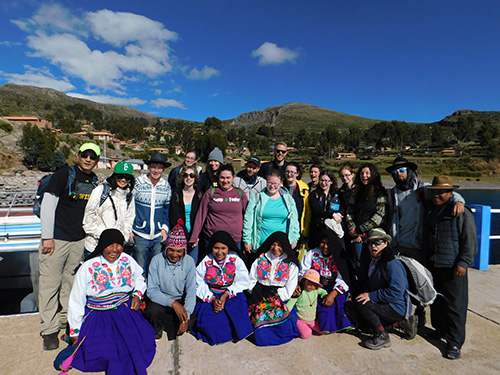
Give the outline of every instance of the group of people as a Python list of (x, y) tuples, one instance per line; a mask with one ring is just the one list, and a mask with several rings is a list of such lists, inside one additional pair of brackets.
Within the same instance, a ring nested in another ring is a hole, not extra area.
[[(370, 163), (363, 164), (356, 173), (348, 164), (339, 169), (340, 187), (333, 171), (314, 165), (309, 168), (311, 183), (303, 183), (300, 163), (286, 161), (288, 147), (280, 141), (274, 147), (274, 160), (262, 164), (255, 155), (249, 158), (243, 170), (236, 175), (232, 164), (224, 164), (222, 151), (216, 148), (209, 154), (206, 170), (201, 172), (196, 151), (188, 151), (182, 165), (172, 169), (165, 180), (162, 175), (170, 165), (163, 154), (155, 153), (146, 161), (148, 172), (135, 178), (132, 165), (126, 162), (116, 163), (112, 175), (99, 185), (93, 170), (100, 157), (100, 148), (91, 142), (81, 145), (75, 166), (62, 168), (52, 176), (41, 205), (42, 237), (39, 255), (39, 306), (44, 350), (59, 348), (59, 330), (64, 330), (74, 357), (73, 366), (84, 372), (131, 373), (143, 374), (155, 355), (155, 342), (165, 331), (169, 341), (188, 331), (211, 345), (248, 338), (258, 346), (279, 345), (296, 338), (350, 330), (363, 333), (363, 344), (371, 350), (390, 346), (389, 330), (396, 327), (410, 340), (426, 322), (425, 310), (417, 305), (413, 314), (406, 268), (393, 255), (397, 253), (416, 259), (431, 270), (439, 297), (430, 309), (434, 338), (447, 341), (447, 358), (456, 359), (464, 342), (467, 304), (467, 269), (472, 263), (477, 248), (474, 221), (450, 177), (437, 175), (430, 186), (418, 180), (417, 165), (400, 156), (387, 169), (396, 184), (389, 192), (383, 187), (377, 167)], [(125, 247), (133, 248), (131, 254), (122, 253)]]

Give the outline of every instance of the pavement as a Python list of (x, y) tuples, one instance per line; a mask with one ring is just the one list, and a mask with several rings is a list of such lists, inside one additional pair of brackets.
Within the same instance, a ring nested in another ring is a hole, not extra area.
[[(443, 357), (446, 346), (442, 341), (433, 341), (420, 334), (410, 341), (404, 339), (395, 332), (390, 335), (392, 344), (390, 348), (372, 351), (360, 346), (360, 339), (353, 333), (338, 333), (325, 336), (314, 336), (306, 340), (296, 339), (289, 343), (276, 347), (258, 347), (246, 340), (211, 347), (187, 334), (169, 343), (164, 336), (157, 344), (157, 354), (147, 373), (151, 375), (176, 375), (201, 374), (234, 375), (277, 374), (282, 373), (306, 375), (339, 374), (420, 374), (445, 375), (454, 374), (467, 375), (500, 374), (500, 265), (490, 265), (488, 271), (469, 270), (470, 298), (467, 325), (467, 338), (462, 350), (462, 359), (451, 361)], [(12, 375), (41, 374), (58, 374), (51, 365), (58, 351), (44, 351), (38, 331), (39, 314), (0, 317), (0, 374)], [(68, 374), (81, 374), (76, 370), (71, 370)], [(430, 332), (432, 328), (426, 327), (426, 331)]]

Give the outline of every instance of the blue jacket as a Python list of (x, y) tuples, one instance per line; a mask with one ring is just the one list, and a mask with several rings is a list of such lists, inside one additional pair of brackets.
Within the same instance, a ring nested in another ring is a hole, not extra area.
[(149, 240), (159, 237), (163, 228), (168, 232), (169, 224), (169, 208), (171, 196), (171, 188), (167, 181), (162, 178), (154, 187), (147, 175), (142, 175), (137, 178), (133, 193), (135, 204), (135, 218), (132, 229), (135, 234)]

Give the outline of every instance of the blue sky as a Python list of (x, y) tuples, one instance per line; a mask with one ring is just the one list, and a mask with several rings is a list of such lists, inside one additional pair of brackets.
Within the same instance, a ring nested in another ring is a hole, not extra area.
[(13, 83), (55, 88), (69, 95), (107, 103), (124, 104), (158, 116), (200, 121), (212, 116), (223, 120), (233, 118), (242, 113), (291, 102), (301, 102), (368, 118), (414, 122), (435, 122), (459, 109), (500, 111), (500, 2), (496, 0), (473, 1), (457, 0), (377, 0), (242, 1), (238, 0), (155, 0), (45, 1), (20, 0), (0, 3), (0, 84)]

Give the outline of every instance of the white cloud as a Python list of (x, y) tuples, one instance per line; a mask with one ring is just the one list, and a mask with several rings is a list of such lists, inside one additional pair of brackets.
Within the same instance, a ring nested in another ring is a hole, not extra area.
[(182, 103), (178, 101), (173, 99), (169, 99), (159, 98), (160, 99), (152, 100), (151, 103), (157, 108), (162, 108), (173, 107), (182, 109), (186, 109), (186, 107)]
[(95, 102), (107, 104), (114, 104), (130, 106), (138, 105), (142, 105), (146, 103), (146, 101), (138, 98), (134, 98), (116, 97), (108, 95), (87, 95), (76, 93), (67, 93), (67, 95), (72, 97), (89, 100)]
[(45, 69), (36, 69), (29, 66), (24, 67), (28, 70), (23, 74), (16, 74), (0, 72), (0, 75), (4, 76), (8, 81), (9, 83), (13, 83), (23, 85), (42, 87), (52, 88), (61, 91), (66, 91), (75, 89), (75, 86), (71, 84), (67, 78), (57, 79), (52, 75)]
[(197, 80), (205, 80), (210, 78), (214, 76), (219, 76), (220, 72), (213, 68), (206, 66), (205, 66), (200, 70), (194, 68), (187, 74), (187, 78)]
[(291, 62), (295, 61), (298, 57), (298, 52), (285, 48), (279, 47), (274, 43), (269, 42), (265, 42), (257, 49), (252, 51), (251, 56), (254, 57), (259, 58), (259, 65), (277, 64), (281, 64), (287, 62)]
[(6, 47), (17, 46), (21, 45), (23, 44), (19, 42), (5, 41), (0, 41), (0, 46), (8, 46)]

